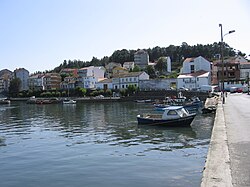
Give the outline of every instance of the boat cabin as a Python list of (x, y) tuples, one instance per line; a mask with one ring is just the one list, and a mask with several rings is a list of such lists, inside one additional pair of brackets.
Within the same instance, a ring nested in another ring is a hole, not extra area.
[(184, 117), (189, 115), (188, 111), (182, 106), (170, 106), (166, 108), (165, 107), (164, 113), (162, 115), (162, 119), (166, 120), (169, 119), (176, 119)]

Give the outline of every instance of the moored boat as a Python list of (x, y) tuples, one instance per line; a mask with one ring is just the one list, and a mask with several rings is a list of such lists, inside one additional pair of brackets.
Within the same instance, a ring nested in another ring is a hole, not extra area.
[(140, 103), (151, 103), (153, 101), (151, 99), (147, 99), (145, 100), (135, 100), (135, 102)]
[(63, 104), (76, 104), (76, 101), (74, 100), (65, 100), (64, 99)]
[(181, 126), (189, 126), (192, 122), (194, 118), (196, 115), (196, 113), (190, 113), (182, 106), (170, 106), (166, 108), (165, 109), (163, 113), (164, 114), (142, 114), (137, 116), (138, 125), (139, 124), (157, 125), (168, 126), (178, 127)]
[(10, 100), (6, 99), (0, 99), (0, 104), (10, 104)]

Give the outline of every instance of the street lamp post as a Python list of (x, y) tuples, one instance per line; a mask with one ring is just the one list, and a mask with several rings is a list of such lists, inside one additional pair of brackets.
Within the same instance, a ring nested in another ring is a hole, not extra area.
[(225, 97), (224, 92), (225, 91), (224, 84), (224, 53), (223, 55), (224, 48), (224, 44), (223, 40), (224, 36), (225, 36), (234, 32), (236, 31), (234, 30), (232, 30), (227, 33), (224, 35), (223, 34), (222, 24), (219, 24), (219, 27), (221, 27), (221, 56), (222, 70), (221, 74), (222, 74), (221, 78), (221, 82), (222, 86), (221, 85), (222, 95), (222, 100), (224, 105), (225, 101)]
[(248, 71), (247, 80), (247, 92), (249, 96), (249, 73)]

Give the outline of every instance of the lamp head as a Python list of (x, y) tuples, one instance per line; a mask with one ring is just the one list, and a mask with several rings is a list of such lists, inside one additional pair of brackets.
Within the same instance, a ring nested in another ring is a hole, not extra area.
[(236, 30), (233, 30), (229, 31), (229, 34), (236, 32), (234, 31)]

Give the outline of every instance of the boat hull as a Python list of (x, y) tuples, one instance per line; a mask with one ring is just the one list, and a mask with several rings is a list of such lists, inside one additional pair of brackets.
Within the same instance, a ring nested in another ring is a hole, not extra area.
[(76, 101), (72, 100), (68, 101), (63, 101), (63, 104), (76, 104)]
[(186, 126), (190, 126), (193, 120), (196, 115), (197, 114), (192, 114), (190, 115), (182, 118), (174, 119), (168, 119), (168, 120), (152, 118), (146, 118), (142, 116), (138, 115), (137, 118), (138, 124), (155, 125), (168, 126), (175, 127)]

